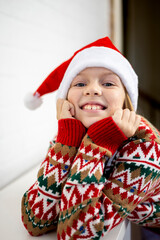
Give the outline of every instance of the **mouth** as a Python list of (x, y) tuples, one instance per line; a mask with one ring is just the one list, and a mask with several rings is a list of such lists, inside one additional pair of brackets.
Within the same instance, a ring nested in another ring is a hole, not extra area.
[(83, 104), (80, 108), (83, 110), (93, 110), (91, 111), (105, 110), (106, 108), (107, 107), (103, 105), (98, 103), (85, 103), (87, 104)]

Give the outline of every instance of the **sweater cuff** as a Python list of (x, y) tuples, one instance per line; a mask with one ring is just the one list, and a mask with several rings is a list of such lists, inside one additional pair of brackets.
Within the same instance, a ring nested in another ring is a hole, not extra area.
[(60, 119), (58, 122), (58, 129), (57, 142), (59, 142), (62, 144), (75, 147), (79, 147), (83, 137), (84, 137), (85, 133), (86, 133), (86, 129), (80, 121), (76, 119), (69, 118), (67, 119)]
[(94, 143), (98, 145), (107, 149), (112, 152), (112, 155), (124, 141), (128, 139), (117, 125), (112, 118), (113, 117), (108, 117), (97, 122), (90, 126), (87, 133)]

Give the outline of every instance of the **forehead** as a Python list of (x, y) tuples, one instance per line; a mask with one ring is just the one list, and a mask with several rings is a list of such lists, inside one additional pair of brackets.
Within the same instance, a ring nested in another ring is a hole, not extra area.
[(73, 79), (71, 83), (71, 85), (75, 83), (77, 81), (87, 79), (91, 80), (94, 79), (99, 78), (97, 79), (104, 78), (110, 76), (112, 77), (112, 80), (116, 81), (118, 84), (123, 85), (121, 80), (119, 76), (111, 70), (103, 67), (90, 67), (86, 68), (77, 74)]
[(125, 87), (124, 86), (119, 76), (111, 70), (103, 67), (90, 67), (86, 68), (77, 74), (73, 79), (70, 85), (71, 87), (74, 84), (76, 83), (74, 82), (87, 80), (92, 81), (94, 79), (99, 79), (109, 77), (109, 79), (113, 81), (120, 86), (121, 86)]
[(89, 67), (87, 68), (86, 68), (77, 74), (77, 76), (85, 75), (98, 74), (110, 74), (117, 75), (109, 69), (102, 67)]

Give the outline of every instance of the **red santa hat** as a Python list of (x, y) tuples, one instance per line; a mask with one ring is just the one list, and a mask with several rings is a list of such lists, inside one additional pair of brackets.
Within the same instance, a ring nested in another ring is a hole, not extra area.
[(113, 44), (108, 37), (104, 37), (86, 46), (75, 52), (71, 58), (64, 62), (55, 69), (50, 74), (33, 94), (28, 94), (25, 99), (25, 103), (26, 107), (33, 110), (40, 106), (42, 103), (41, 97), (46, 94), (58, 90), (57, 94), (58, 98), (65, 98), (66, 100), (68, 90), (72, 81), (77, 74), (83, 70), (88, 67), (104, 67), (111, 70), (119, 76), (121, 80), (127, 91), (132, 103), (135, 112), (137, 108), (138, 92), (138, 78), (135, 72), (132, 67), (128, 61), (119, 51)]

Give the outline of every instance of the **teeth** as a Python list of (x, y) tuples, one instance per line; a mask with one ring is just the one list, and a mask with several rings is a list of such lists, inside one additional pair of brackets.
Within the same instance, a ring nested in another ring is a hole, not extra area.
[(98, 105), (85, 105), (83, 108), (84, 109), (89, 110), (93, 109), (91, 110), (101, 110), (102, 108), (102, 106)]

